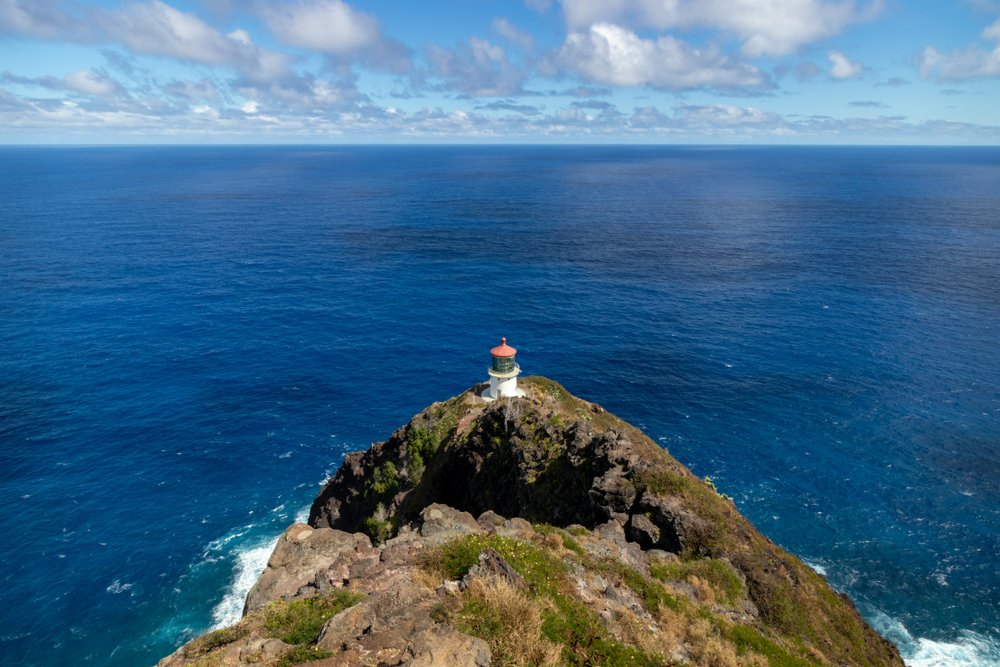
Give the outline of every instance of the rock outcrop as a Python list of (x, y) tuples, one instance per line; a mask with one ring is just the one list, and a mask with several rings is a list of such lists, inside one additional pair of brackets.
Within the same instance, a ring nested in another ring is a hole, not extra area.
[(526, 378), (520, 383), (527, 396), (484, 403), (475, 388), (421, 412), (386, 441), (350, 455), (313, 503), (308, 524), (288, 527), (246, 603), (244, 619), (237, 626), (198, 638), (161, 663), (162, 667), (199, 664), (436, 665), (800, 665), (902, 665), (898, 651), (865, 623), (846, 597), (833, 592), (824, 579), (760, 534), (712, 485), (696, 477), (638, 430), (545, 378)]

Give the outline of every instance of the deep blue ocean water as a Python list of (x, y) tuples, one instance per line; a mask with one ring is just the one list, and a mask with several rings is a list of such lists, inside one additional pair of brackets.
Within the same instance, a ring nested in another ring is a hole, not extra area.
[(422, 408), (486, 379), (489, 348), (507, 335), (525, 372), (548, 376), (638, 425), (694, 471), (713, 480), (764, 533), (825, 573), (915, 665), (1000, 665), (1000, 148), (332, 147), (0, 148), (0, 534), (4, 545), (0, 589), (0, 657), (3, 665), (148, 665), (210, 626), (233, 621), (277, 534), (301, 513), (346, 452), (383, 438)]

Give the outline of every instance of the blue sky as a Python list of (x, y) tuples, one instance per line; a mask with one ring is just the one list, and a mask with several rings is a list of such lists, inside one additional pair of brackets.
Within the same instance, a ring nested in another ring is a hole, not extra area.
[(453, 142), (646, 143), (1000, 144), (1000, 0), (464, 0), (242, 0), (0, 0), (0, 143), (449, 143)]

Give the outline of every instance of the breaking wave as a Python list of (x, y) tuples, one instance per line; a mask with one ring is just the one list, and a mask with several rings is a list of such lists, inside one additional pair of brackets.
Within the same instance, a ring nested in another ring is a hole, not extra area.
[[(280, 536), (280, 532), (276, 535), (256, 539), (235, 549), (234, 556), (233, 574), (229, 585), (219, 603), (212, 610), (212, 630), (232, 625), (240, 620), (247, 595), (267, 564), (269, 558)], [(294, 517), (295, 522), (304, 522), (308, 515), (308, 506), (299, 510)], [(283, 505), (275, 509), (284, 509)]]
[(876, 630), (898, 646), (905, 663), (909, 667), (986, 667), (1000, 664), (1000, 643), (994, 638), (969, 630), (960, 631), (953, 641), (937, 641), (912, 635), (903, 623), (881, 612), (877, 612), (871, 621)]

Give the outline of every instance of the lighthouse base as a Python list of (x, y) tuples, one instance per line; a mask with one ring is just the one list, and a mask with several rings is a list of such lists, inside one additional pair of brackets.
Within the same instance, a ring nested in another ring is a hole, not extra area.
[(491, 375), (489, 382), (489, 386), (483, 390), (481, 396), (485, 401), (490, 402), (497, 398), (520, 397), (525, 397), (525, 392), (517, 387), (516, 377), (502, 378), (498, 378)]

